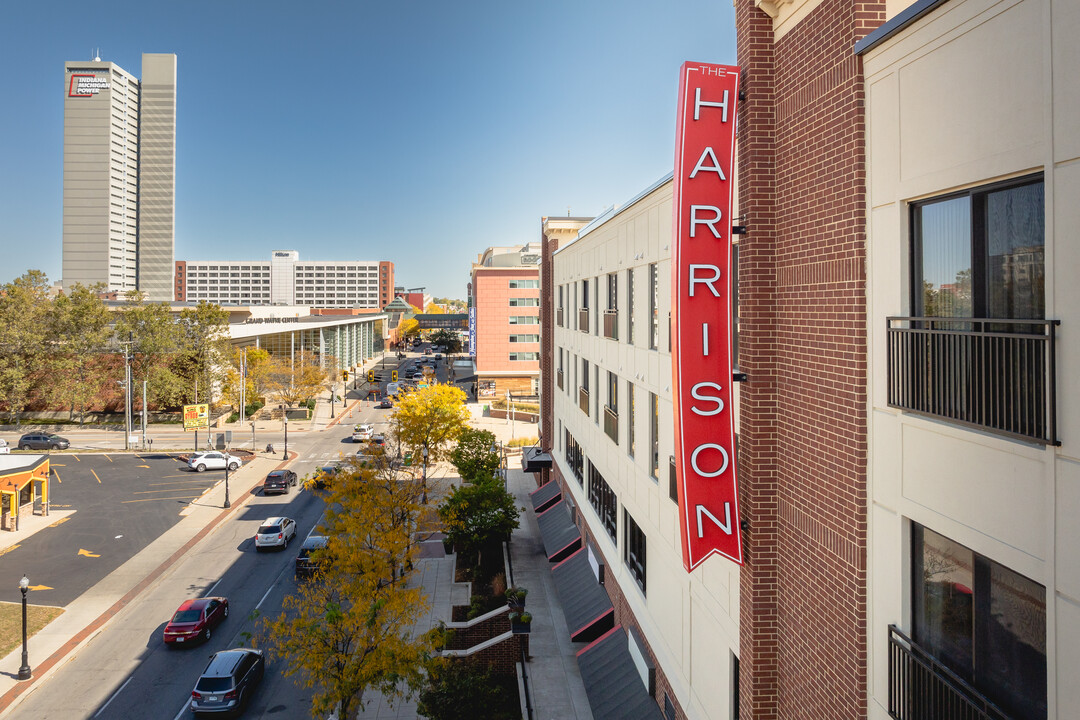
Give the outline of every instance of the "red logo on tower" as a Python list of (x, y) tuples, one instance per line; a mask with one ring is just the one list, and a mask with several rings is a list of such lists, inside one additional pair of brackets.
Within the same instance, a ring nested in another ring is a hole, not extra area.
[(731, 209), (738, 78), (738, 67), (686, 62), (681, 69), (678, 105), (674, 178), (672, 273), (672, 357), (677, 479), (684, 566), (689, 572), (714, 553), (742, 564), (734, 446), (734, 424), (731, 399), (732, 363)]

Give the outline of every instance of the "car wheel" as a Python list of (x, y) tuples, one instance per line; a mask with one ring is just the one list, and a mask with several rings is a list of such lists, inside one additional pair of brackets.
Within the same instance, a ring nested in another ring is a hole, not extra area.
[(236, 471), (239, 466), (238, 464), (234, 463), (229, 465), (229, 470), (232, 471)]
[(19, 444), (18, 447), (19, 450), (28, 450), (29, 446), (25, 444)]
[(59, 444), (58, 444), (53, 443), (49, 448), (53, 451), (59, 451), (61, 448)]
[(206, 627), (204, 630), (203, 637), (204, 641), (207, 642), (211, 639), (211, 631), (210, 627)]
[(196, 466), (196, 471), (199, 472), (204, 472), (206, 469), (206, 465), (201, 463)]

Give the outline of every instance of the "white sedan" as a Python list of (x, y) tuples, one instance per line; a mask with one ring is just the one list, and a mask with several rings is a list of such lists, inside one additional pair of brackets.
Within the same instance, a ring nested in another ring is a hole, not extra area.
[(228, 469), (234, 471), (240, 467), (242, 462), (239, 458), (222, 452), (213, 451), (193, 454), (188, 461), (188, 467), (198, 472), (202, 472), (208, 469)]
[(10, 454), (10, 447), (7, 441), (1, 438), (0, 439), (0, 454)]

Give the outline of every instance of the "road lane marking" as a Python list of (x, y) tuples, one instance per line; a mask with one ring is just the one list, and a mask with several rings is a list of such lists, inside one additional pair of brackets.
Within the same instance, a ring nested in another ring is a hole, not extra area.
[(190, 705), (190, 699), (186, 700), (182, 708), (179, 713), (175, 716), (174, 720), (181, 720), (181, 719), (189, 709)]
[[(200, 488), (165, 488), (157, 490), (139, 491), (134, 491), (130, 494), (148, 494), (165, 492), (188, 491), (194, 492), (202, 489)], [(205, 493), (205, 489), (201, 492)]]
[(95, 471), (91, 468), (91, 472), (94, 476), (99, 484), (101, 483), (101, 481), (99, 477), (97, 475)]
[(144, 468), (149, 469), (149, 466), (147, 465), (137, 465), (138, 468)]
[(193, 500), (198, 499), (198, 495), (193, 496), (170, 497), (162, 498), (153, 498), (121, 501), (122, 504), (144, 502), (149, 502), (163, 500)]
[(62, 481), (58, 472), (58, 471), (55, 470), (55, 466), (54, 465), (51, 469), (56, 478), (58, 482), (62, 484)]
[(55, 589), (51, 587), (43, 585), (31, 585), (33, 586), (28, 586), (28, 590), (33, 591), (50, 590)]
[(87, 550), (80, 548), (77, 554), (81, 556), (91, 557), (92, 558), (97, 558), (101, 556), (99, 554), (95, 554)]
[(63, 517), (54, 522), (47, 527), (56, 527), (69, 520), (71, 518), (67, 517)]
[(51, 462), (50, 465), (52, 467), (63, 467), (67, 466), (65, 464), (55, 463)]
[(113, 461), (109, 456), (108, 454), (104, 454), (103, 456), (111, 462), (113, 462)]
[(204, 597), (210, 596), (213, 591), (221, 581), (220, 577), (209, 589), (205, 591)]
[(168, 485), (184, 484), (190, 482), (199, 482), (198, 478), (194, 478), (187, 475), (183, 476), (171, 476), (174, 477), (184, 477), (188, 479), (175, 482), (163, 483), (147, 483), (146, 486), (149, 487), (157, 486)]
[(1, 556), (16, 549), (22, 545), (18, 544), (15, 544), (6, 548), (0, 549), (0, 556)]
[(101, 715), (109, 705), (122, 691), (131, 681), (134, 678), (131, 675), (120, 687), (101, 708), (93, 717), (97, 717)]
[(76, 461), (81, 462), (80, 458), (76, 455), (74, 454), (73, 453), (71, 457), (72, 457), (76, 459)]

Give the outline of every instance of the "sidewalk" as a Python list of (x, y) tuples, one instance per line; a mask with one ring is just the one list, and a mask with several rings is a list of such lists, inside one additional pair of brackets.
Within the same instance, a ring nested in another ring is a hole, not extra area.
[[(15, 680), (21, 661), (21, 646), (0, 660), (0, 717), (6, 717), (18, 704), (20, 697), (49, 676), (54, 669), (98, 633), (105, 624), (136, 599), (141, 593), (168, 573), (175, 562), (233, 513), (240, 511), (267, 472), (284, 464), (279, 456), (260, 455), (230, 476), (231, 508), (223, 509), (224, 479), (187, 507), (185, 516), (169, 530), (66, 607), (64, 613), (30, 639), (33, 678), (21, 683)], [(19, 541), (59, 520), (65, 513), (53, 511), (48, 517), (36, 517), (17, 533)]]

